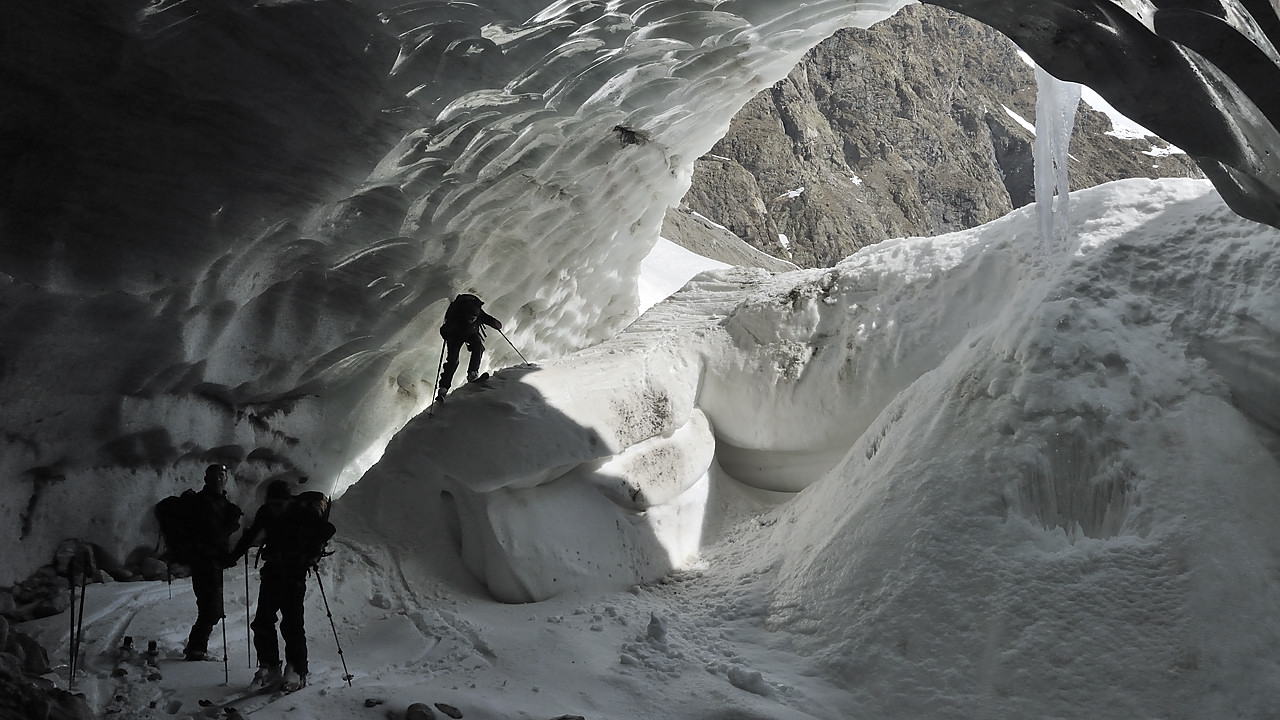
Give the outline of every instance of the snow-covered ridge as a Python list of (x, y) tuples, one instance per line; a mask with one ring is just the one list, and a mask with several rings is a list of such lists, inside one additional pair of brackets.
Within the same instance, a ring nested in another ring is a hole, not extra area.
[[(392, 544), (418, 545), (427, 526), (463, 528), (454, 541), (471, 571), (503, 600), (536, 600), (571, 591), (648, 581), (689, 563), (724, 529), (727, 516), (809, 489), (787, 508), (800, 536), (812, 531), (826, 539), (784, 540), (780, 560), (794, 566), (778, 592), (802, 597), (850, 597), (811, 585), (846, 581), (810, 571), (830, 551), (871, 563), (851, 542), (880, 543), (943, 519), (931, 514), (975, 503), (986, 523), (971, 530), (975, 546), (1025, 527), (1066, 548), (1087, 540), (1169, 533), (1220, 480), (1200, 474), (1205, 462), (1246, 463), (1243, 472), (1275, 476), (1277, 462), (1246, 428), (1250, 422), (1274, 436), (1277, 419), (1240, 399), (1280, 391), (1266, 367), (1276, 352), (1259, 348), (1257, 324), (1224, 317), (1275, 317), (1275, 300), (1256, 284), (1280, 235), (1231, 215), (1204, 181), (1125, 181), (1076, 194), (1078, 230), (1041, 254), (1035, 213), (1025, 210), (971, 232), (881, 243), (830, 269), (774, 274), (739, 269), (706, 272), (615, 339), (559, 360), (502, 371), (482, 387), (460, 389), (443, 408), (406, 425), (381, 461), (344, 499), (349, 513)], [(1215, 450), (1190, 437), (1183, 406), (1233, 428)], [(1181, 469), (1158, 448), (1171, 443), (1210, 453)], [(1247, 345), (1261, 355), (1246, 365), (1205, 349)], [(912, 497), (913, 509), (881, 512)], [(1170, 439), (1153, 445), (1151, 433), (1167, 433)], [(833, 535), (823, 528), (859, 525)]]
[[(1044, 244), (1030, 208), (964, 234), (903, 240), (866, 250), (832, 269), (777, 274), (737, 269), (706, 272), (613, 340), (558, 360), (504, 369), (484, 384), (458, 388), (435, 413), (412, 420), (371, 472), (336, 502), (337, 552), (321, 566), (328, 599), (307, 595), (313, 685), (260, 713), (337, 720), (367, 711), (370, 697), (395, 710), (420, 700), (445, 701), (474, 717), (556, 717), (570, 711), (621, 720), (657, 717), (678, 705), (682, 717), (850, 718), (1195, 717), (1269, 718), (1280, 628), (1274, 564), (1280, 545), (1273, 509), (1280, 505), (1280, 417), (1275, 412), (1280, 232), (1234, 216), (1206, 182), (1134, 180), (1075, 193), (1072, 231)], [(222, 668), (176, 661), (192, 608), (185, 580), (173, 589), (134, 583), (90, 587), (88, 691), (132, 718), (197, 709), (196, 698), (222, 697)], [(125, 632), (161, 641), (163, 679), (113, 673), (115, 648)], [(247, 683), (240, 583), (228, 583), (232, 685)], [(65, 617), (31, 623), (56, 654), (66, 655)], [(330, 646), (325, 617), (332, 603), (347, 661)], [(731, 386), (758, 402), (714, 407)], [(828, 455), (796, 447), (820, 446), (844, 434)], [(779, 478), (799, 492), (759, 489)]]

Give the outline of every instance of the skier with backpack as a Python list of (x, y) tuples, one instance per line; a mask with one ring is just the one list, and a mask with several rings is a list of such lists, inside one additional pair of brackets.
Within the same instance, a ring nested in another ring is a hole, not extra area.
[(223, 596), (223, 573), (231, 536), (239, 529), (242, 509), (226, 498), (226, 485), (231, 472), (224, 464), (213, 464), (206, 468), (203, 487), (199, 492), (189, 489), (180, 495), (166, 498), (156, 505), (155, 512), (166, 546), (167, 562), (188, 566), (196, 600), (197, 617), (190, 631), (184, 651), (184, 659), (194, 661), (208, 659), (208, 641), (214, 627), (224, 617)]
[(444, 322), (439, 330), (445, 344), (445, 355), (436, 400), (443, 402), (459, 364), (460, 349), (465, 344), (469, 352), (467, 378), (468, 382), (476, 381), (484, 350), (483, 337), (483, 325), (502, 331), (502, 323), (482, 310), (483, 301), (475, 295), (464, 293), (458, 295), (446, 309)]
[[(308, 663), (303, 604), (308, 570), (316, 567), (328, 540), (335, 534), (335, 527), (328, 521), (329, 499), (320, 492), (304, 492), (294, 497), (285, 480), (274, 480), (267, 487), (266, 500), (228, 558), (228, 567), (232, 565), (253, 546), (261, 546), (259, 557), (265, 562), (261, 570), (257, 610), (251, 625), (259, 668), (251, 684), (251, 690), (277, 686), (288, 693), (307, 685)], [(282, 674), (276, 629), (277, 613), (284, 645), (286, 665)]]

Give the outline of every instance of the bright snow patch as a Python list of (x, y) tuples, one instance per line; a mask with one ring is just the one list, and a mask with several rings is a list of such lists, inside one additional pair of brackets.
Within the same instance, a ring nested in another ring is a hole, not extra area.
[(1035, 133), (1035, 128), (1034, 124), (1030, 122), (1011, 109), (1006, 106), (1002, 105), (1002, 107), (1007, 115), (1013, 119), (1018, 124), (1034, 136)]
[[(664, 238), (660, 238), (641, 264), (639, 286), (640, 300), (638, 312), (642, 313), (683, 286), (691, 277), (703, 271), (728, 267), (725, 263), (709, 259), (696, 254)], [(705, 220), (702, 215), (693, 214)]]

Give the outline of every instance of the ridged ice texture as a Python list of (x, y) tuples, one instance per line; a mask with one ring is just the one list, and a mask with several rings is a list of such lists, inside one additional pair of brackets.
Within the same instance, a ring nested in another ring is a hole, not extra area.
[[(237, 465), (237, 495), (252, 505), (256, 486), (270, 475), (309, 476), (327, 488), (359, 475), (387, 440), (430, 396), (439, 357), (435, 329), (447, 297), (467, 288), (484, 295), (526, 357), (543, 358), (608, 337), (633, 317), (636, 266), (655, 238), (663, 211), (686, 188), (693, 160), (721, 136), (734, 110), (787, 72), (802, 54), (839, 26), (872, 24), (900, 8), (904, 0), (734, 0), (465, 2), (166, 0), (140, 5), (70, 0), (57, 3), (7, 3), (0, 13), (0, 59), (8, 114), (0, 276), (2, 475), (0, 539), (43, 558), (60, 535), (87, 534), (108, 545), (135, 537), (143, 507), (96, 508), (77, 519), (91, 488), (141, 486), (161, 495), (214, 459)], [(1234, 0), (1191, 8), (1182, 2), (934, 0), (1004, 31), (1056, 77), (1088, 83), (1121, 110), (1197, 158), (1235, 211), (1280, 224), (1276, 42), (1280, 24), (1272, 5)], [(516, 361), (502, 338), (491, 338), (492, 363)]]
[[(636, 268), (655, 240), (666, 207), (678, 201), (688, 184), (693, 161), (722, 136), (736, 108), (791, 68), (801, 54), (840, 25), (873, 23), (896, 11), (904, 2), (853, 3), (832, 1), (803, 4), (682, 0), (631, 2), (582, 0), (552, 4), (522, 23), (493, 17), (498, 10), (458, 4), (419, 3), (385, 17), (401, 33), (402, 49), (391, 75), (416, 84), (409, 97), (442, 106), (430, 127), (410, 133), (378, 165), (365, 187), (395, 185), (412, 199), (400, 232), (439, 248), (448, 265), (452, 290), (474, 287), (487, 297), (494, 312), (513, 320), (527, 355), (543, 357), (607, 338), (633, 316)], [(485, 87), (443, 94), (451, 78), (426, 71), (451, 66), (458, 53), (474, 54), (484, 66)]]
[[(85, 2), (5, 11), (25, 53), (5, 58), (30, 85), (60, 88), (76, 102), (49, 111), (43, 95), (30, 97), (33, 135), (43, 126), (78, 164), (63, 182), (48, 175), (63, 155), (10, 168), (27, 215), (7, 229), (23, 253), (6, 252), (2, 336), (6, 401), (3, 476), (24, 478), (3, 488), (4, 541), (31, 554), (9, 562), (29, 567), (65, 535), (85, 535), (121, 551), (149, 526), (148, 504), (199, 477), (207, 461), (236, 466), (232, 497), (252, 508), (267, 477), (309, 478), (321, 490), (346, 485), (376, 459), (387, 439), (431, 398), (439, 362), (438, 324), (448, 298), (460, 291), (477, 292), (508, 336), (489, 335), (489, 365), (518, 363), (507, 338), (530, 359), (543, 359), (608, 338), (635, 317), (637, 266), (656, 240), (664, 212), (687, 188), (694, 160), (722, 136), (738, 107), (787, 73), (804, 52), (843, 25), (870, 25), (896, 12), (907, 0), (568, 2), (257, 3), (192, 0), (153, 3), (134, 12)], [(144, 488), (134, 506), (89, 507), (90, 488)], [(66, 205), (43, 202), (47, 193), (66, 194)]]

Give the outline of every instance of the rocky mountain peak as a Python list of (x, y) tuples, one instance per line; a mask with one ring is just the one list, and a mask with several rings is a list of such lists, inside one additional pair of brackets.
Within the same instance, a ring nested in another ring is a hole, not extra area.
[[(1034, 200), (1032, 151), (1036, 93), (1034, 72), (1007, 37), (979, 22), (935, 6), (913, 5), (870, 29), (843, 29), (808, 53), (787, 77), (753, 99), (735, 116), (728, 134), (698, 164), (683, 206), (724, 226), (756, 248), (804, 267), (829, 266), (864, 246), (892, 237), (929, 236), (981, 225)], [(1204, 177), (1194, 163), (1184, 154), (1154, 154), (1152, 149), (1169, 147), (1156, 137), (1127, 139), (1113, 135), (1110, 117), (1081, 104), (1071, 147), (1073, 189), (1127, 177)]]

